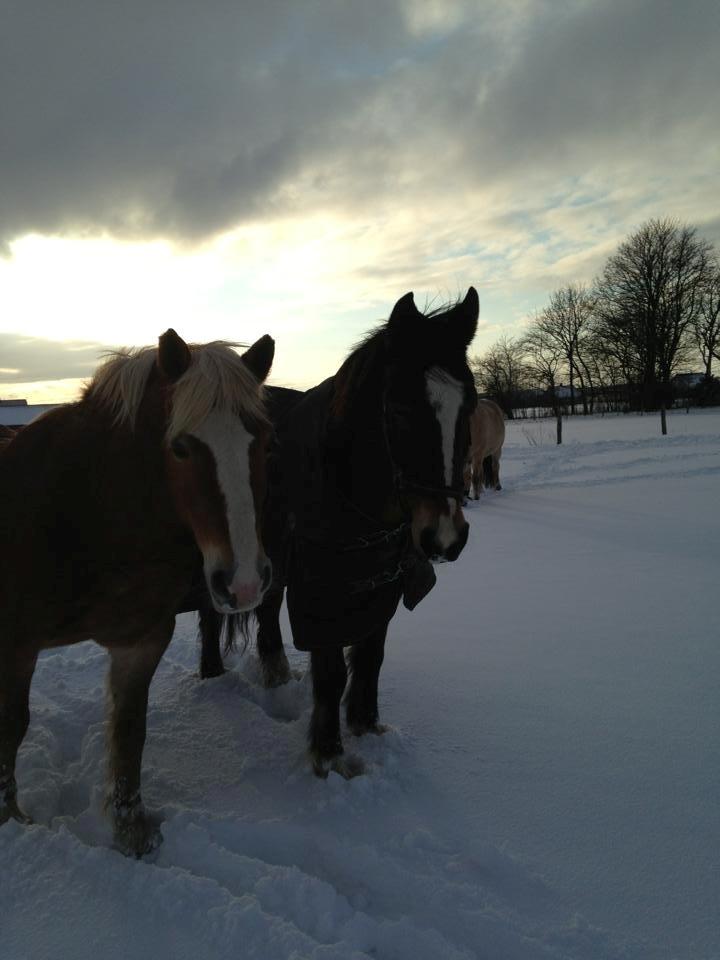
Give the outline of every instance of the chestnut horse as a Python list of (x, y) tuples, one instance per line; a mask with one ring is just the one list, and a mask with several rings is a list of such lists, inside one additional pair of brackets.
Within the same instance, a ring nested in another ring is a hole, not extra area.
[(17, 801), (15, 759), (29, 722), (29, 690), (39, 651), (92, 638), (109, 651), (109, 797), (116, 846), (125, 853), (140, 856), (161, 841), (158, 822), (144, 811), (139, 789), (149, 684), (174, 631), (175, 614), (196, 579), (203, 579), (215, 609), (226, 614), (249, 610), (260, 602), (272, 576), (258, 531), (264, 480), (265, 445), (269, 432), (261, 385), (272, 363), (275, 342), (264, 336), (241, 357), (225, 342), (189, 346), (171, 329), (161, 336), (158, 347), (115, 353), (100, 367), (79, 401), (48, 412), (0, 445), (0, 546), (3, 573), (0, 579), (0, 824), (11, 818), (28, 822)]
[(479, 399), (477, 405), (470, 418), (470, 447), (464, 473), (465, 494), (468, 499), (474, 491), (474, 499), (478, 499), (483, 487), (500, 490), (499, 463), (505, 436), (505, 426), (504, 415), (500, 407), (491, 399)]
[[(462, 511), (463, 472), (469, 437), (468, 419), (478, 400), (465, 352), (476, 331), (479, 304), (477, 292), (471, 287), (464, 301), (426, 316), (417, 310), (411, 293), (398, 300), (388, 321), (356, 347), (334, 376), (305, 393), (268, 387), (268, 407), (276, 433), (268, 463), (269, 481), (263, 533), (276, 573), (269, 591), (254, 613), (258, 624), (257, 647), (266, 686), (287, 682), (290, 674), (278, 620), (285, 587), (294, 644), (299, 650), (310, 650), (314, 705), (309, 734), (309, 752), (315, 774), (326, 777), (330, 769), (350, 778), (363, 770), (359, 759), (344, 753), (340, 727), (340, 707), (348, 676), (343, 647), (350, 647), (346, 715), (352, 734), (382, 733), (378, 715), (378, 684), (388, 626), (401, 599), (412, 610), (435, 584), (432, 562), (455, 561), (466, 544), (469, 528)], [(200, 671), (204, 677), (222, 671), (219, 647), (222, 619), (205, 613), (200, 602), (203, 651)]]

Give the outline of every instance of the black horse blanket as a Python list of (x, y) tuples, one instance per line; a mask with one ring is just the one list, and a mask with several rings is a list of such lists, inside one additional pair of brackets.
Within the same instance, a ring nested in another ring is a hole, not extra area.
[[(435, 575), (430, 563), (414, 551), (407, 523), (389, 530), (357, 508), (340, 490), (334, 448), (328, 441), (328, 411), (333, 392), (333, 377), (278, 410), (271, 407), (279, 442), (277, 467), (271, 471), (267, 514), (271, 535), (267, 545), (273, 563), (284, 571), (289, 615), (295, 647), (302, 650), (358, 643), (388, 625), (402, 597), (407, 608), (412, 610), (435, 584)], [(285, 530), (284, 536), (279, 536), (279, 523)]]

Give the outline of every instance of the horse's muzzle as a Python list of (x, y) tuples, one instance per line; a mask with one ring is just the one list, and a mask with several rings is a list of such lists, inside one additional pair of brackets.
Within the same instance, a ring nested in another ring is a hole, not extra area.
[(421, 533), (420, 544), (421, 548), (426, 557), (433, 563), (450, 562), (456, 560), (467, 543), (469, 532), (469, 524), (465, 522), (456, 529), (456, 537), (450, 544), (444, 545), (439, 538), (437, 529), (427, 528)]
[(208, 586), (213, 604), (218, 612), (225, 614), (243, 613), (251, 610), (259, 605), (272, 580), (272, 567), (269, 560), (265, 559), (258, 567), (258, 575), (248, 582), (239, 581), (235, 570), (217, 569), (212, 572), (208, 579)]

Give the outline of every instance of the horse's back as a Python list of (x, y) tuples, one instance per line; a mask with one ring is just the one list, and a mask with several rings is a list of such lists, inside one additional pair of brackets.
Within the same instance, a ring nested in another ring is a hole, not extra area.
[(73, 431), (73, 416), (69, 407), (51, 411), (13, 434), (4, 430), (0, 441), (2, 445), (2, 459), (0, 463), (0, 514), (4, 519), (3, 533), (18, 527), (25, 515), (37, 517), (50, 502), (52, 491), (56, 491), (64, 469), (63, 465), (67, 457), (68, 443), (67, 438)]
[(479, 399), (476, 408), (471, 416), (470, 422), (471, 438), (471, 449), (474, 457), (476, 455), (481, 459), (490, 454), (499, 455), (505, 438), (505, 425), (504, 414), (498, 404), (489, 399)]
[(277, 585), (284, 585), (286, 559), (290, 534), (290, 501), (292, 485), (292, 470), (288, 469), (286, 451), (288, 436), (292, 429), (292, 414), (305, 395), (302, 391), (289, 388), (271, 386), (265, 389), (266, 406), (273, 428), (274, 436), (268, 453), (267, 470), (267, 488), (263, 516), (263, 544), (272, 563)]

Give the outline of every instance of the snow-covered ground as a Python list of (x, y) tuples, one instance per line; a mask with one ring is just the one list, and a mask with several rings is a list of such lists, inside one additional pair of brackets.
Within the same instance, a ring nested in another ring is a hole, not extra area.
[(470, 506), (471, 540), (457, 563), (439, 568), (439, 585), (412, 615), (403, 610), (393, 622), (381, 682), (381, 710), (391, 732), (346, 744), (369, 762), (369, 774), (347, 783), (332, 773), (325, 783), (312, 777), (303, 756), (311, 693), (303, 654), (290, 654), (300, 676), (284, 689), (264, 691), (253, 651), (235, 658), (223, 679), (199, 681), (193, 616), (180, 617), (173, 643), (153, 683), (144, 769), (145, 801), (163, 813), (165, 842), (152, 860), (129, 861), (113, 851), (101, 811), (104, 754), (103, 685), (105, 654), (90, 644), (46, 653), (39, 664), (33, 687), (31, 727), (18, 763), (21, 800), (37, 825), (0, 828), (0, 960), (179, 960), (200, 958), (442, 960), (446, 958), (704, 960), (720, 957), (720, 509), (720, 412), (671, 414), (668, 437), (660, 437), (657, 417), (609, 417), (565, 422), (565, 445), (555, 447), (552, 422), (510, 423), (502, 468), (504, 490)]

